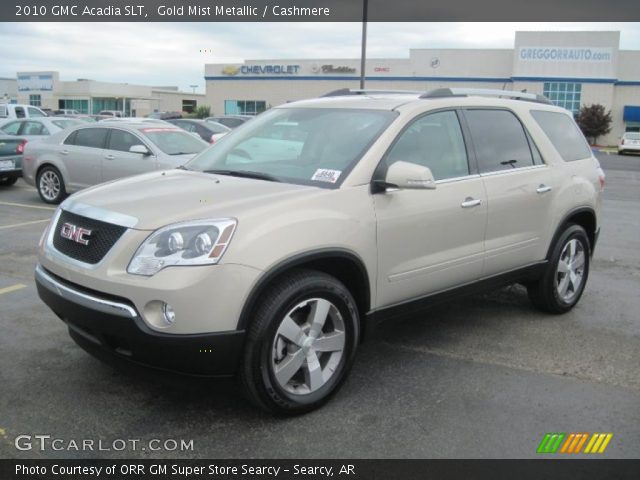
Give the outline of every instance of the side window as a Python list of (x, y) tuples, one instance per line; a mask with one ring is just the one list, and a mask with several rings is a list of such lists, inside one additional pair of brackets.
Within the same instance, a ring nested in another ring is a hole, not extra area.
[(528, 140), (523, 127), (519, 120), (512, 112), (505, 110), (492, 110), (473, 109), (464, 111), (468, 123), (476, 154), (480, 173), (490, 172), (530, 166), (534, 164)]
[(137, 145), (142, 145), (143, 143), (139, 138), (132, 134), (126, 131), (117, 129), (111, 130), (111, 134), (108, 146), (108, 149), (113, 150), (128, 152), (132, 146)]
[(548, 111), (532, 110), (531, 114), (547, 136), (558, 152), (564, 161), (573, 161), (591, 157), (591, 151), (583, 135), (571, 117), (564, 113)]
[(388, 153), (384, 162), (384, 175), (387, 167), (398, 161), (410, 162), (429, 167), (436, 180), (466, 176), (470, 173), (464, 140), (456, 112), (452, 111), (445, 111), (427, 115), (417, 119), (402, 133)]
[(19, 130), (22, 123), (23, 122), (10, 122), (2, 127), (2, 131), (8, 134), (13, 135), (17, 135)]
[(42, 123), (33, 121), (28, 121), (24, 123), (21, 135), (32, 135), (36, 136), (41, 135), (45, 136), (50, 134), (47, 129)]
[(45, 116), (39, 109), (31, 107), (28, 107), (29, 115), (31, 117), (43, 117)]
[(15, 107), (15, 110), (16, 118), (25, 118), (26, 116), (25, 112), (23, 107)]
[(74, 144), (78, 146), (90, 147), (95, 148), (104, 148), (105, 141), (108, 130), (105, 128), (85, 128), (76, 131), (76, 135), (74, 140)]

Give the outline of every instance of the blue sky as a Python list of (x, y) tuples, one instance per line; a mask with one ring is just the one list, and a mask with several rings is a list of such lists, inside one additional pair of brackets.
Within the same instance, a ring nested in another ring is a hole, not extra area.
[[(79, 78), (150, 85), (176, 85), (190, 91), (189, 85), (198, 85), (197, 91), (204, 92), (204, 63), (236, 63), (247, 59), (310, 58), (360, 58), (361, 24), (354, 23), (0, 23), (0, 77), (14, 77), (17, 71), (44, 70), (59, 70), (61, 80), (74, 80)], [(410, 48), (512, 48), (515, 30), (613, 30), (621, 32), (621, 49), (640, 49), (640, 23), (371, 23), (368, 27), (368, 58), (406, 58)]]

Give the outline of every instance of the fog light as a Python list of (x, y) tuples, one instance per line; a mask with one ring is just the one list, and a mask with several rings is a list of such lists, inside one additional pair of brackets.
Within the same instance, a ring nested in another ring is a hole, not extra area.
[(163, 302), (162, 307), (162, 311), (164, 320), (168, 325), (172, 325), (175, 321), (175, 312), (172, 307), (168, 304)]

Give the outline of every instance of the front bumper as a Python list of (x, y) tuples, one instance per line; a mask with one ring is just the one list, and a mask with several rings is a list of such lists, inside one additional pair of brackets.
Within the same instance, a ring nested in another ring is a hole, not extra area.
[(68, 325), (71, 337), (83, 348), (101, 360), (120, 364), (124, 361), (182, 374), (204, 376), (229, 376), (235, 373), (239, 365), (245, 334), (243, 330), (201, 334), (168, 334), (151, 330), (142, 319), (133, 305), (125, 299), (102, 294), (65, 281), (38, 265), (35, 274), (36, 284), (40, 298)]

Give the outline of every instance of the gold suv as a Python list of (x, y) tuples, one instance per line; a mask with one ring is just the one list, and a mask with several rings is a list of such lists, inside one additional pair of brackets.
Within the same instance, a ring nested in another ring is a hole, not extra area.
[(75, 194), (60, 205), (40, 242), (36, 279), (40, 297), (68, 326), (71, 337), (86, 350), (105, 360), (134, 363), (182, 373), (213, 376), (238, 375), (249, 399), (262, 408), (281, 414), (297, 414), (316, 408), (328, 400), (344, 380), (370, 320), (414, 313), (438, 301), (516, 282), (526, 285), (534, 306), (556, 315), (572, 309), (583, 294), (598, 233), (604, 174), (569, 112), (550, 104), (544, 97), (518, 92), (483, 90), (438, 89), (426, 93), (340, 90), (317, 99), (291, 103), (271, 109), (237, 129), (178, 169), (154, 172), (93, 187)]

